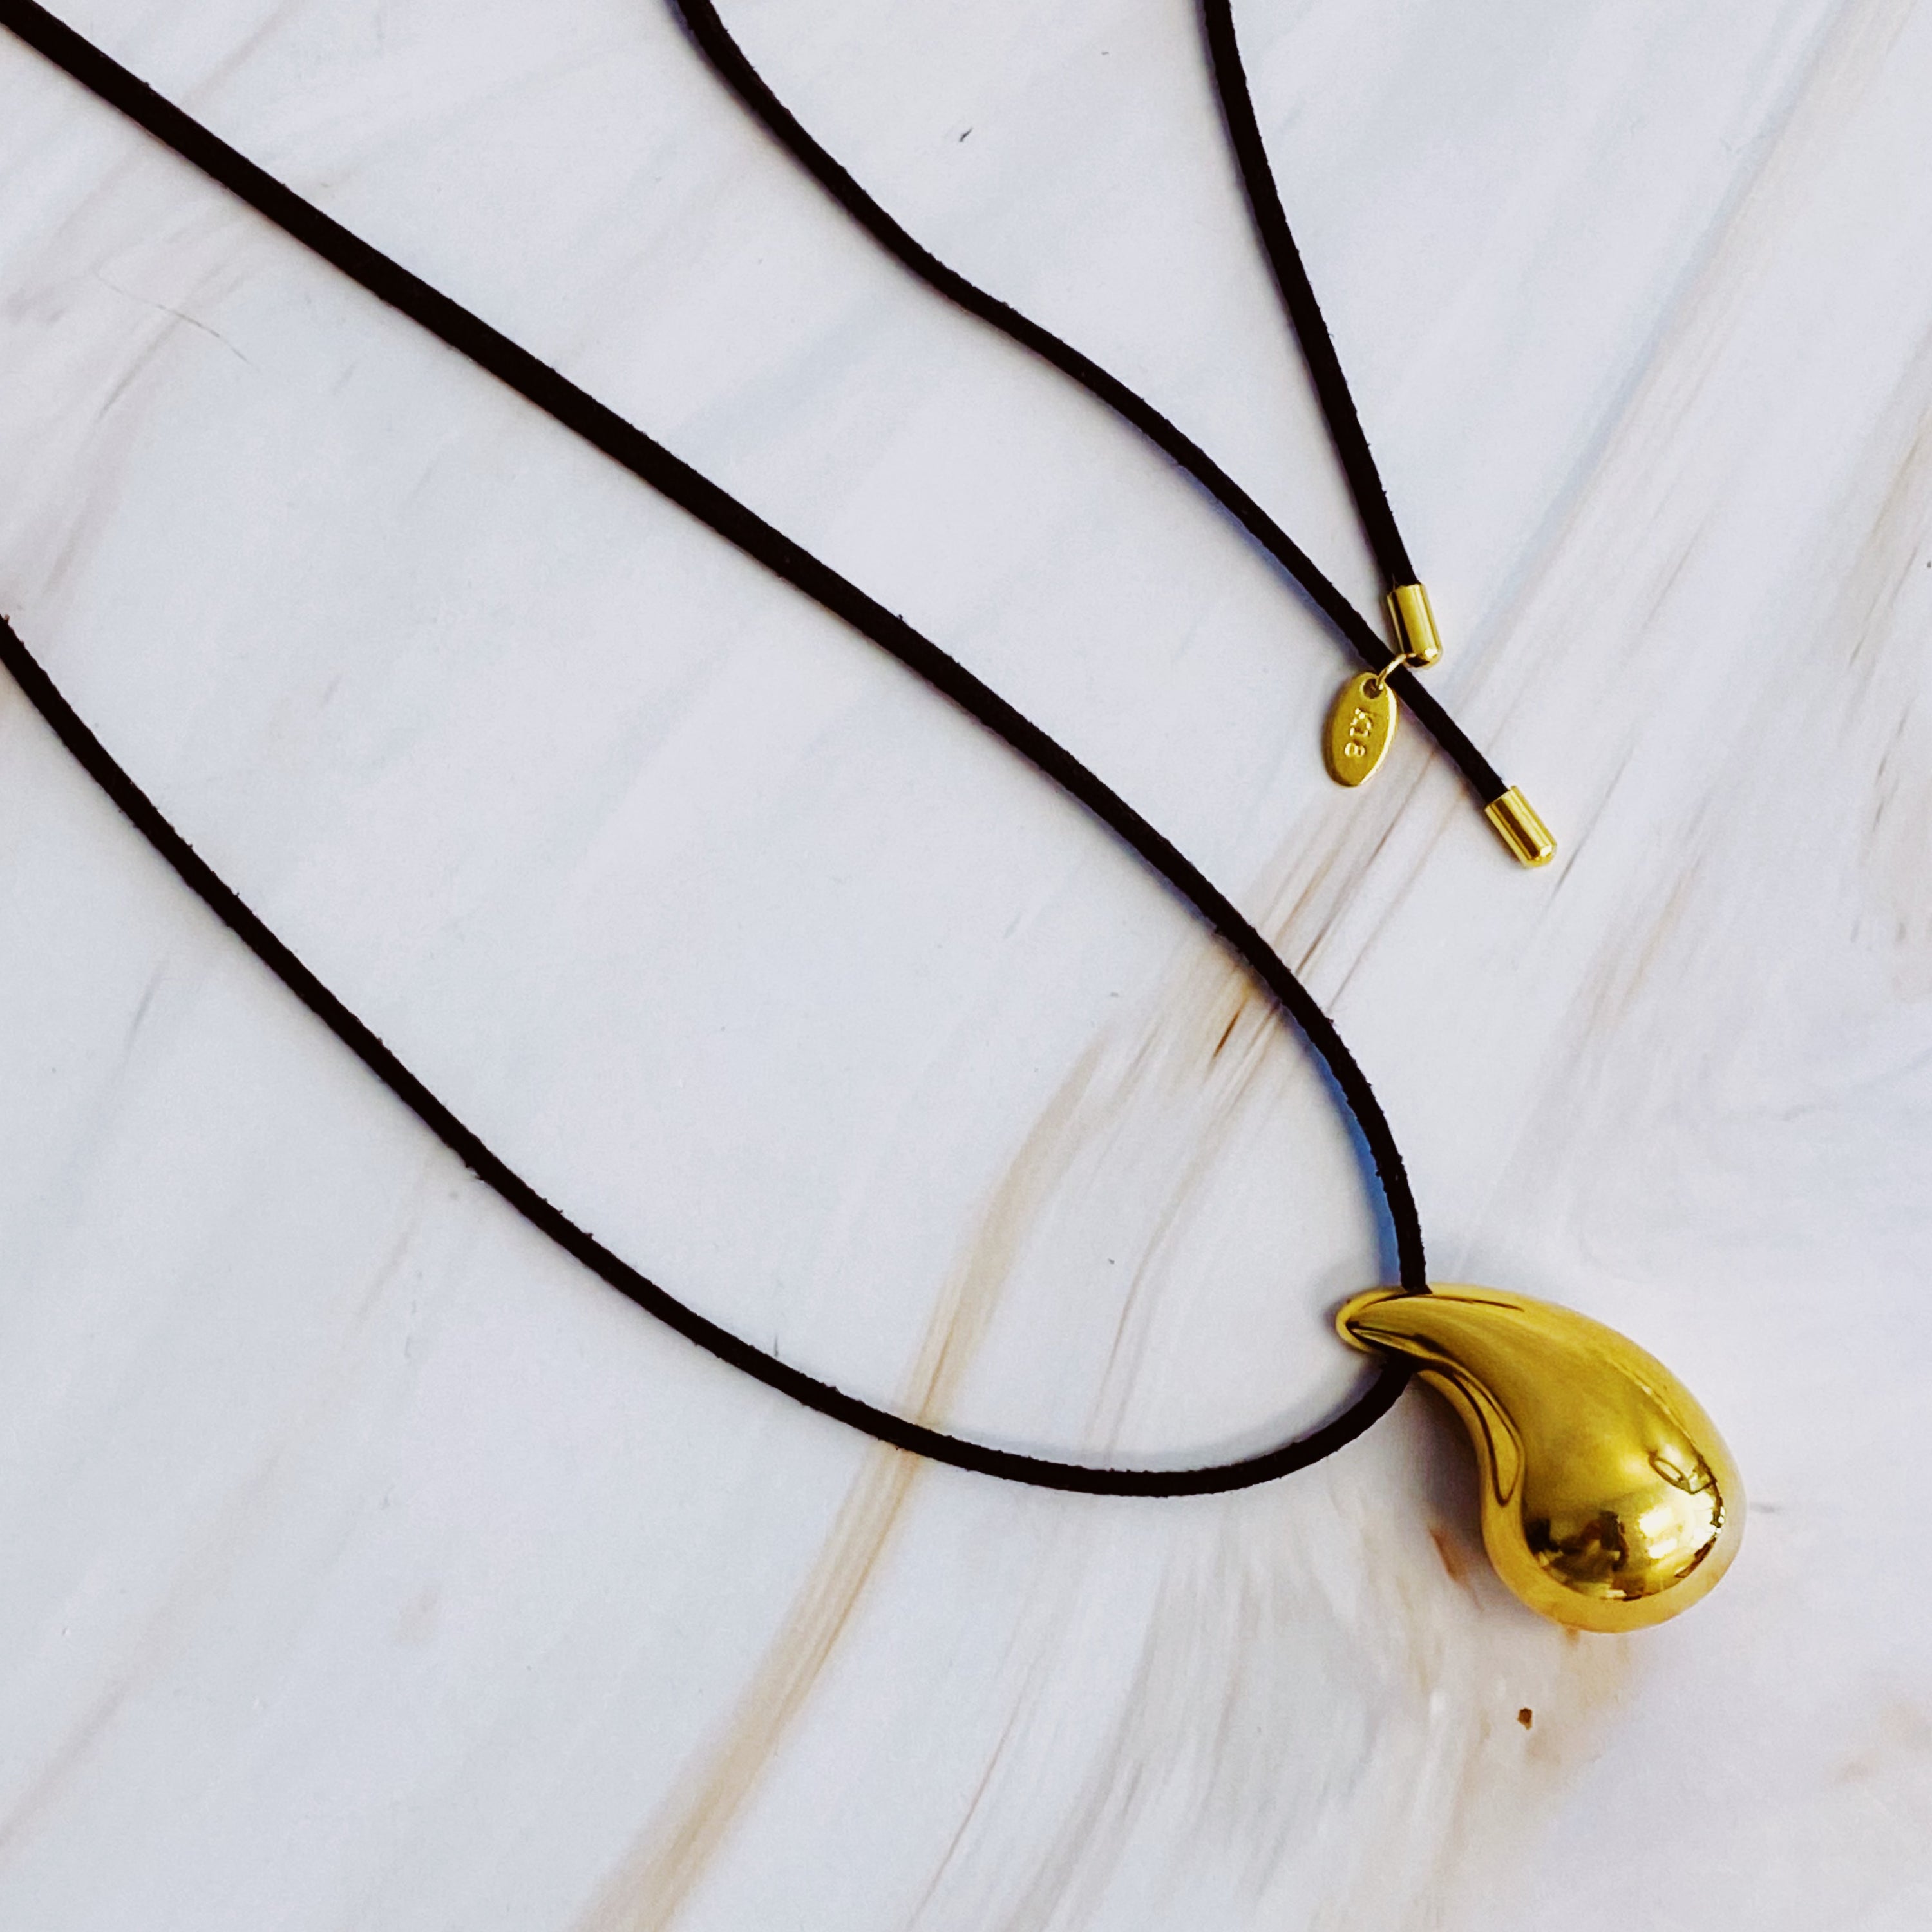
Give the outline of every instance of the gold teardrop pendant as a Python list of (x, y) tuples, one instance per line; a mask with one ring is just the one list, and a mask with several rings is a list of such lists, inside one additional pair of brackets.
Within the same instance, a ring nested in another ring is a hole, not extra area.
[(1378, 768), (1394, 736), (1399, 718), (1398, 705), (1384, 675), (1366, 672), (1348, 680), (1338, 694), (1329, 713), (1324, 737), (1324, 758), (1330, 776), (1339, 784), (1353, 788), (1366, 782)]
[(1448, 1399), (1468, 1428), (1481, 1471), (1484, 1542), (1499, 1577), (1530, 1609), (1565, 1625), (1598, 1632), (1623, 1632), (1663, 1622), (1706, 1595), (1732, 1561), (1742, 1533), (1744, 1499), (1736, 1466), (1715, 1427), (1690, 1393), (1658, 1362), (1612, 1330), (1559, 1306), (1479, 1287), (1444, 1284), (1423, 1295), (1381, 1288), (1352, 1298), (1336, 1318), (1342, 1339), (1365, 1352), (1404, 1357)]

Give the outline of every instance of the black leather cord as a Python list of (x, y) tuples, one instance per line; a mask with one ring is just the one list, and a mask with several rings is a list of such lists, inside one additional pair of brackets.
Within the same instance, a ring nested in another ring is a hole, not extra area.
[[(804, 128), (755, 69), (724, 27), (712, 0), (670, 0), (694, 44), (738, 101), (860, 226), (920, 280), (1061, 372), (1142, 434), (1202, 487), (1278, 562), (1364, 664), (1378, 670), (1390, 660), (1391, 645), (1255, 500), (1194, 440), (1144, 398), (1084, 353), (970, 281), (925, 248)], [(1313, 321), (1306, 328), (1291, 298), (1290, 309), (1366, 532), (1390, 585), (1413, 580), (1410, 574), (1390, 574), (1392, 556), (1406, 572), (1408, 564), (1332, 346), (1287, 230), (1257, 130), (1246, 152), (1237, 139), (1237, 158), (1278, 278), (1285, 272), (1255, 197), (1264, 193)], [(1459, 768), (1481, 803), (1488, 805), (1509, 788), (1506, 782), (1420, 680), (1404, 668), (1390, 681), (1402, 701)], [(1232, 132), (1235, 107), (1245, 108), (1247, 127), (1254, 122), (1237, 61), (1234, 70), (1238, 93), (1228, 110)], [(1373, 518), (1375, 504), (1393, 547), (1385, 546)], [(1352, 463), (1347, 437), (1351, 428), (1360, 460)]]
[[(632, 425), (484, 322), (294, 194), (31, 0), (0, 0), (0, 23), (280, 228), (853, 627), (946, 697), (1084, 806), (1180, 896), (1260, 981), (1327, 1066), (1367, 1146), (1394, 1230), (1401, 1284), (1411, 1292), (1427, 1292), (1423, 1239), (1416, 1205), (1390, 1128), (1367, 1081), (1330, 1022), (1286, 964), (1217, 887), (1098, 776), (942, 650)], [(0, 662), (56, 735), (154, 850), (287, 988), (488, 1186), (534, 1227), (644, 1310), (719, 1359), (815, 1412), (885, 1442), (941, 1462), (1037, 1486), (1100, 1494), (1153, 1496), (1213, 1493), (1250, 1486), (1309, 1466), (1350, 1442), (1387, 1412), (1408, 1378), (1406, 1368), (1388, 1363), (1366, 1392), (1320, 1429), (1257, 1455), (1201, 1468), (1174, 1470), (1107, 1468), (1009, 1451), (950, 1436), (861, 1400), (784, 1362), (712, 1322), (640, 1274), (550, 1203), (442, 1102), (215, 874), (94, 737), (4, 619), (0, 619)]]
[(1253, 220), (1304, 354), (1360, 521), (1389, 589), (1415, 581), (1415, 572), (1397, 526), (1334, 344), (1287, 221), (1252, 105), (1234, 32), (1231, 0), (1202, 0), (1203, 23), (1217, 92)]

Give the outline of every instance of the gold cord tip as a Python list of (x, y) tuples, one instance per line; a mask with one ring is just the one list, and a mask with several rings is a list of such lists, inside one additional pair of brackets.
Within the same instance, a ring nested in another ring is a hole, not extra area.
[(1538, 867), (1548, 863), (1556, 854), (1556, 842), (1552, 834), (1519, 789), (1512, 787), (1485, 807), (1486, 816), (1512, 854), (1526, 867)]
[(1442, 644), (1426, 586), (1418, 583), (1395, 586), (1384, 599), (1402, 652), (1412, 666), (1421, 668), (1434, 664), (1442, 654)]

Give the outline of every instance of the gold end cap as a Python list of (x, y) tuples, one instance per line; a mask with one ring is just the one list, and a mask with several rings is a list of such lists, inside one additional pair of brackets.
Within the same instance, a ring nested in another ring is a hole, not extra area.
[(1433, 664), (1442, 655), (1442, 644), (1426, 589), (1420, 582), (1396, 586), (1386, 595), (1385, 601), (1400, 646), (1412, 665), (1420, 668)]
[(1556, 848), (1555, 838), (1519, 789), (1512, 787), (1485, 807), (1485, 814), (1506, 847), (1522, 866), (1533, 868), (1546, 865), (1553, 858)]

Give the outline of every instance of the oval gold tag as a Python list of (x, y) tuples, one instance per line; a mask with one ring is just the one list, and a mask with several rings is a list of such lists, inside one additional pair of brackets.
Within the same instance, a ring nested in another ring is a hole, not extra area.
[(1394, 736), (1399, 714), (1396, 703), (1387, 684), (1370, 672), (1348, 680), (1338, 694), (1328, 716), (1324, 749), (1330, 776), (1340, 784), (1353, 788), (1364, 782), (1376, 770)]

